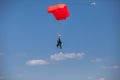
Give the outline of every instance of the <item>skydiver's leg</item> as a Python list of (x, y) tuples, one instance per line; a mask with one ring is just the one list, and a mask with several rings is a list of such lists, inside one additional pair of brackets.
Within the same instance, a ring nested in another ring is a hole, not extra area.
[(58, 48), (58, 46), (60, 45), (56, 44), (57, 48)]
[(61, 43), (60, 45), (60, 49), (62, 49)]

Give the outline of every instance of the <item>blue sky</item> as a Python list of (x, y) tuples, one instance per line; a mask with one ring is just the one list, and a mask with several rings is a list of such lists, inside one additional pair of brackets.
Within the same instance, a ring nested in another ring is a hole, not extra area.
[[(2, 16), (3, 18), (1, 32), (1, 42), (2, 47), (1, 47), (0, 57), (4, 59), (0, 62), (4, 67), (0, 74), (0, 80), (7, 80), (5, 79), (12, 80), (119, 80), (120, 68), (119, 58), (120, 54), (119, 55), (120, 50), (119, 41), (120, 40), (119, 35), (119, 25), (120, 27), (119, 20), (120, 20), (119, 13), (119, 0), (14, 0), (5, 4), (5, 12)], [(63, 3), (67, 4), (70, 12), (70, 17), (62, 21), (56, 21), (52, 14), (47, 14), (47, 7), (59, 3)], [(61, 39), (63, 43), (62, 46), (64, 47), (61, 49), (56, 49), (57, 34), (62, 34)], [(95, 1), (95, 5), (91, 4)]]

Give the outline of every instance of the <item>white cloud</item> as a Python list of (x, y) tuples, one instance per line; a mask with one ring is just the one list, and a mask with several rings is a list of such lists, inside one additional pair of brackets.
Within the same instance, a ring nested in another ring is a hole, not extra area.
[(49, 64), (49, 62), (45, 60), (31, 60), (27, 62), (26, 63), (26, 64), (31, 65), (44, 65)]
[(90, 61), (92, 62), (102, 62), (104, 60), (101, 58), (96, 58), (92, 60)]
[(83, 53), (65, 53), (59, 52), (61, 53), (51, 55), (48, 60), (48, 61), (40, 59), (38, 60), (30, 60), (25, 63), (28, 65), (46, 65), (52, 63), (54, 61), (59, 61), (69, 59), (79, 59), (83, 58), (85, 54)]
[(91, 5), (96, 5), (96, 2), (92, 2)]
[(74, 59), (79, 58), (77, 59), (83, 58), (85, 54), (83, 53), (64, 53), (60, 52), (59, 54), (55, 54), (50, 56), (50, 59), (54, 61), (58, 61), (68, 59)]

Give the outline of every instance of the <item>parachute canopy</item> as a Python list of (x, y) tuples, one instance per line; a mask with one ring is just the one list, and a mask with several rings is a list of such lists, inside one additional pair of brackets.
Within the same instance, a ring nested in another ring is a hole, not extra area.
[(68, 16), (69, 18), (70, 14), (68, 8), (66, 4), (56, 4), (58, 5), (53, 5), (48, 7), (48, 13), (52, 13), (56, 19), (57, 20), (65, 20)]

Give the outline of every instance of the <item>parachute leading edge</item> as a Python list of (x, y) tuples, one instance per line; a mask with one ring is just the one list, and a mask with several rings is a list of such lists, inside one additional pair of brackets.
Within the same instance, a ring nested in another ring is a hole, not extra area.
[(56, 19), (57, 20), (64, 20), (71, 15), (70, 14), (70, 13), (66, 4), (56, 4), (58, 5), (49, 6), (48, 9), (48, 13), (52, 13)]

